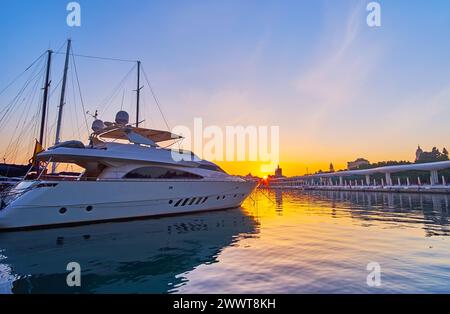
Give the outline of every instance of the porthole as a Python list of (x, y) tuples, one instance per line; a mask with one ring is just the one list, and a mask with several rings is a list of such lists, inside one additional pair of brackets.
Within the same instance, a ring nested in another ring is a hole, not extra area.
[(173, 202), (173, 200), (169, 200), (169, 204), (172, 204)]
[(67, 208), (63, 207), (59, 209), (59, 213), (61, 214), (65, 214), (67, 212)]
[(238, 197), (237, 196), (237, 194), (234, 194), (234, 198)]
[(225, 195), (221, 197), (223, 198), (221, 199), (225, 199)]
[(220, 196), (217, 196), (217, 200), (221, 199), (220, 198)]
[(87, 212), (91, 212), (93, 209), (93, 207), (91, 206), (87, 206), (86, 209)]

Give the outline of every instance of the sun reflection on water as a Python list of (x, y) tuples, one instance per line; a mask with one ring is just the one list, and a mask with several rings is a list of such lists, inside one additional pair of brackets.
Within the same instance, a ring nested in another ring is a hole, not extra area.
[[(0, 285), (3, 293), (57, 292), (64, 293), (80, 292), (205, 293), (337, 293), (434, 292), (450, 292), (450, 233), (448, 219), (449, 195), (311, 191), (280, 191), (258, 190), (238, 209), (121, 223), (112, 223), (80, 227), (0, 234)], [(82, 268), (82, 287), (74, 289), (66, 286), (66, 264), (70, 261), (78, 261)], [(369, 287), (366, 282), (367, 272), (366, 267), (372, 261), (381, 265), (381, 287)]]

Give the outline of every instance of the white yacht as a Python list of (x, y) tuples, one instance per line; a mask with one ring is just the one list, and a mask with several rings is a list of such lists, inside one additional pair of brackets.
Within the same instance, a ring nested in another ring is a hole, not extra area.
[[(238, 207), (254, 189), (257, 183), (226, 174), (220, 167), (211, 162), (202, 160), (190, 152), (177, 152), (161, 147), (156, 143), (181, 138), (169, 132), (135, 127), (128, 124), (128, 114), (122, 111), (117, 114), (114, 124), (95, 119), (89, 145), (76, 141), (64, 142), (49, 148), (37, 155), (37, 160), (46, 165), (11, 189), (2, 197), (0, 209), (0, 230), (15, 229), (43, 228), (64, 225), (133, 219), (152, 216), (177, 214)], [(47, 174), (47, 166), (51, 163), (67, 163), (76, 165), (84, 169), (79, 176), (70, 176)]]

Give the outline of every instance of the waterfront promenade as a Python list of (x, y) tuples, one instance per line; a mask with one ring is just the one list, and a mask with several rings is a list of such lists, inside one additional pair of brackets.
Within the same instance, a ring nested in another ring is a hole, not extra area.
[[(421, 163), (380, 167), (368, 169), (354, 170), (320, 173), (309, 175), (290, 177), (271, 177), (264, 186), (275, 189), (294, 189), (315, 190), (370, 191), (401, 192), (447, 193), (450, 193), (450, 186), (446, 177), (438, 172), (450, 169), (450, 161), (444, 161), (440, 162)], [(428, 173), (427, 181), (423, 179), (423, 173)], [(411, 173), (421, 173), (421, 176), (412, 176)]]

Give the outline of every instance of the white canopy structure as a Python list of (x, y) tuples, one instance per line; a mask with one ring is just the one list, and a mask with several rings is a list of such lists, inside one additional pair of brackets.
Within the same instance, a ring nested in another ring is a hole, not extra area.
[(339, 178), (339, 185), (343, 185), (343, 178), (353, 176), (365, 176), (366, 185), (370, 185), (370, 176), (377, 174), (385, 174), (385, 183), (388, 187), (393, 185), (391, 177), (391, 173), (399, 173), (407, 171), (430, 171), (430, 185), (437, 185), (439, 182), (438, 171), (450, 168), (450, 161), (440, 161), (442, 162), (419, 163), (400, 165), (387, 166), (367, 169), (355, 170), (321, 173), (310, 175), (299, 176), (288, 178), (273, 178), (272, 180), (279, 183), (293, 181), (302, 180), (307, 182), (316, 180), (317, 179), (324, 180), (322, 179), (331, 180), (334, 178)]
[(92, 136), (96, 138), (102, 138), (122, 140), (128, 140), (136, 134), (137, 135), (148, 139), (155, 143), (172, 140), (180, 139), (183, 137), (167, 131), (150, 129), (140, 128), (136, 127), (115, 125), (110, 125), (93, 133)]

